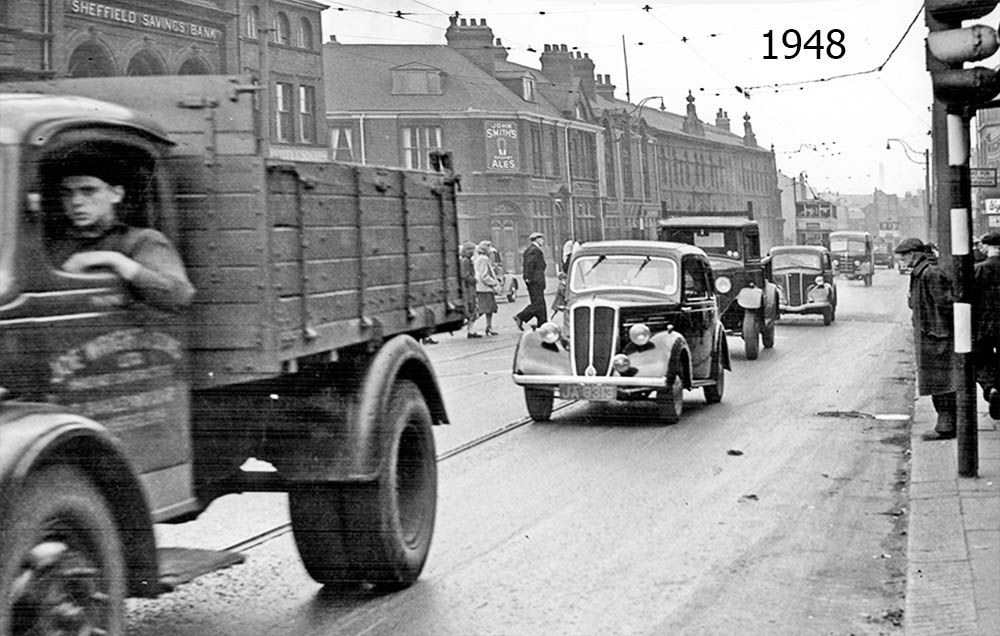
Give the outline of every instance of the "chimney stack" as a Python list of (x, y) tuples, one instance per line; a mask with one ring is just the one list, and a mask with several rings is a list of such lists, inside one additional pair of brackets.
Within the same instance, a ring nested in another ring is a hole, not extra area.
[(719, 108), (716, 117), (716, 121), (715, 126), (728, 132), (731, 132), (730, 125), (730, 120), (728, 117), (728, 113)]
[(497, 55), (494, 44), (494, 36), (491, 28), (487, 26), (486, 18), (478, 21), (474, 18), (467, 22), (465, 18), (460, 19), (453, 15), (449, 17), (450, 24), (446, 31), (445, 36), (448, 46), (456, 50), (490, 75), (495, 77), (495, 60)]

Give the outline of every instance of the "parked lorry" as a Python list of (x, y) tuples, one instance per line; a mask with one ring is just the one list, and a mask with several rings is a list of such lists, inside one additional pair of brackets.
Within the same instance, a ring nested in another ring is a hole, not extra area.
[[(418, 578), (427, 557), (435, 520), (437, 473), (432, 425), (449, 422), (434, 371), (419, 339), (463, 324), (454, 176), (449, 169), (434, 173), (336, 163), (275, 160), (263, 152), (250, 78), (189, 76), (68, 80), (0, 88), (0, 449), (0, 634), (122, 634), (125, 596), (153, 597), (209, 568), (238, 562), (240, 555), (156, 549), (153, 524), (191, 520), (222, 494), (252, 491), (288, 492), (291, 531), (305, 568), (318, 583), (399, 588)], [(135, 301), (120, 279), (108, 272), (68, 273), (47, 257), (47, 241), (62, 221), (57, 166), (88, 155), (122, 159), (129, 170), (120, 211), (128, 224), (155, 226), (175, 243), (197, 292), (191, 308), (170, 314)], [(269, 463), (273, 471), (246, 471), (248, 458)], [(439, 154), (437, 161), (447, 169), (451, 158)]]
[(699, 247), (705, 251), (711, 263), (722, 322), (728, 333), (739, 334), (743, 337), (746, 359), (757, 359), (761, 342), (766, 349), (774, 346), (775, 324), (779, 316), (778, 288), (771, 279), (771, 273), (767, 259), (762, 257), (759, 228), (750, 211), (702, 211), (696, 212), (672, 212), (659, 221), (658, 240), (687, 243)]

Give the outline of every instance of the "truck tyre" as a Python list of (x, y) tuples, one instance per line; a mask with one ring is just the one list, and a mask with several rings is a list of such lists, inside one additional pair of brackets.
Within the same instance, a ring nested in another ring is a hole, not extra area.
[(661, 422), (668, 425), (677, 423), (682, 415), (683, 407), (683, 387), (681, 375), (675, 372), (668, 381), (668, 386), (656, 392), (656, 404), (659, 418)]
[(759, 319), (755, 313), (749, 311), (744, 312), (742, 330), (742, 336), (744, 340), (746, 359), (753, 360), (757, 359), (759, 351), (759, 342), (760, 330)]
[(419, 577), (428, 556), (436, 515), (437, 481), (436, 457), (430, 412), (419, 389), (409, 380), (398, 380), (392, 390), (384, 416), (386, 426), (377, 478), (373, 483), (292, 489), (289, 496), (293, 535), (305, 568), (313, 579), (325, 585), (356, 585), (368, 582), (384, 592), (412, 585)]
[(761, 331), (761, 339), (762, 343), (765, 348), (774, 348), (775, 339), (774, 341), (775, 333), (775, 322), (773, 319), (768, 326), (766, 322)]
[(724, 394), (725, 386), (725, 368), (722, 359), (722, 351), (717, 354), (716, 359), (713, 363), (714, 370), (712, 377), (716, 380), (716, 384), (703, 386), (703, 391), (705, 399), (708, 404), (715, 404), (721, 402)]
[(823, 325), (826, 326), (830, 325), (833, 319), (833, 311), (832, 307), (824, 307), (822, 314), (823, 321)]
[(51, 634), (103, 634), (117, 636), (124, 634), (126, 571), (121, 543), (115, 522), (103, 497), (82, 471), (73, 467), (53, 465), (29, 476), (22, 494), (13, 504), (10, 517), (1, 521), (4, 540), (0, 548), (0, 635)]
[(553, 406), (554, 399), (553, 392), (549, 390), (530, 387), (524, 387), (526, 405), (529, 415), (534, 421), (542, 422), (550, 420)]

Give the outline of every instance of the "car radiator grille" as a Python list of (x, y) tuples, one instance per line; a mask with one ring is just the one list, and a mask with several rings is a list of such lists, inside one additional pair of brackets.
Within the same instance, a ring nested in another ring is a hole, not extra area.
[(578, 375), (591, 375), (604, 376), (609, 374), (611, 359), (614, 353), (616, 334), (617, 311), (614, 307), (598, 305), (576, 306), (572, 314), (572, 343), (574, 366), (574, 373)]
[(807, 277), (800, 273), (789, 273), (782, 276), (782, 285), (787, 304), (791, 306), (797, 306), (805, 304), (807, 284)]

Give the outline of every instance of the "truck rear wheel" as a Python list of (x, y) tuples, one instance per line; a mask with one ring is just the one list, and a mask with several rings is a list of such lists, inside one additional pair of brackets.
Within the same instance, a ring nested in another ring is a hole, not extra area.
[(126, 588), (126, 571), (118, 529), (104, 499), (81, 470), (67, 466), (50, 466), (29, 477), (23, 493), (14, 503), (10, 517), (2, 521), (4, 540), (0, 548), (0, 634), (15, 636), (42, 634), (102, 634), (120, 636), (124, 633), (124, 600)]
[(435, 449), (430, 412), (418, 388), (409, 380), (399, 380), (393, 388), (385, 414), (386, 427), (377, 479), (372, 483), (296, 489), (289, 494), (293, 535), (305, 568), (313, 579), (322, 584), (352, 585), (370, 583), (384, 590), (399, 589), (415, 582), (423, 569), (429, 552), (436, 517), (437, 473)]
[(742, 335), (744, 340), (746, 359), (753, 360), (757, 359), (759, 351), (760, 328), (758, 316), (750, 311), (746, 311), (743, 316)]

